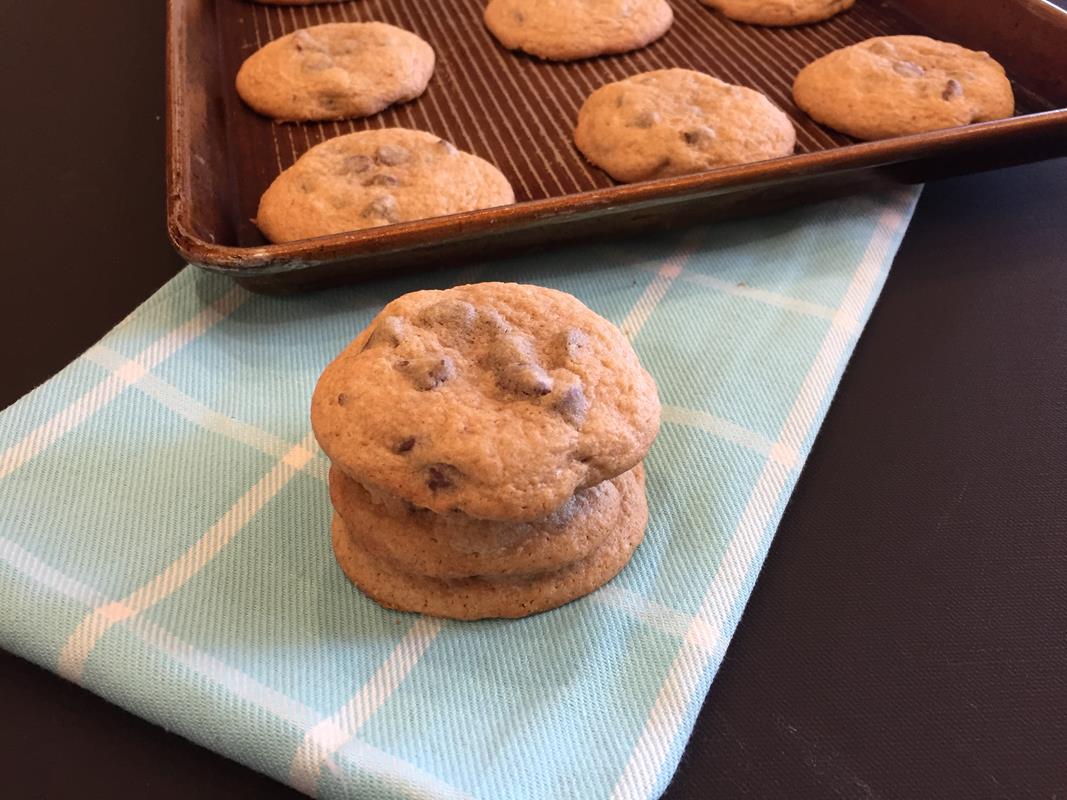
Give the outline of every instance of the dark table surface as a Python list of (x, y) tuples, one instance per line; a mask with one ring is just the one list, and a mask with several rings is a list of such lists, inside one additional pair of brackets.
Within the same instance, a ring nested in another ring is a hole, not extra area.
[[(1062, 160), (930, 184), (809, 459), (667, 797), (1060, 797), (1067, 793), (1067, 164)], [(6, 406), (74, 358), (182, 267), (166, 241), (163, 222), (163, 3), (109, 0), (80, 4), (40, 0), (5, 7), (0, 72), (6, 115), (1, 131), (3, 289), (0, 293), (0, 406)], [(0, 762), (4, 797), (293, 797), (296, 793), (122, 711), (18, 658), (0, 651)]]

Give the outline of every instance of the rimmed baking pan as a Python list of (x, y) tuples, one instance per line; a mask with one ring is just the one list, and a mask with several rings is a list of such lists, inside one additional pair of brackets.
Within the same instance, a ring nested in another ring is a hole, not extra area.
[[(229, 275), (253, 290), (283, 292), (353, 281), (391, 271), (422, 268), (583, 239), (758, 213), (856, 191), (1067, 155), (1067, 13), (1043, 0), (858, 0), (851, 10), (820, 24), (791, 28), (766, 28), (733, 23), (694, 0), (671, 0), (676, 21), (666, 36), (638, 52), (568, 63), (546, 62), (504, 50), (482, 25), (483, 0), (367, 0), (306, 6), (268, 6), (240, 0), (168, 0), (168, 229), (175, 248), (191, 263)], [(518, 203), (509, 206), (271, 246), (252, 223), (260, 196), (275, 176), (314, 144), (351, 131), (396, 126), (425, 129), (493, 162), (512, 180)], [(673, 66), (689, 67), (762, 91), (790, 115), (798, 134), (795, 156), (688, 176), (622, 186), (584, 160), (570, 138), (580, 103), (598, 86), (639, 72)], [(821, 55), (872, 36), (918, 32), (989, 52), (1006, 67), (1016, 90), (1015, 118), (872, 143), (859, 143), (816, 124), (792, 104), (790, 87), (798, 69)], [(252, 112), (237, 97), (233, 79), (242, 61), (263, 43), (299, 28), (327, 22), (382, 20), (413, 31), (431, 43), (438, 55), (436, 71), (424, 96), (362, 121), (278, 125)]]

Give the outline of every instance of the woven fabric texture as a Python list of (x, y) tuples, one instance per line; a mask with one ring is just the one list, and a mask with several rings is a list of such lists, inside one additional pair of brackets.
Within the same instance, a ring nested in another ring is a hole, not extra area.
[[(373, 798), (655, 798), (672, 774), (758, 574), (763, 558), (860, 331), (880, 290), (919, 193), (911, 190), (833, 202), (761, 219), (540, 254), (322, 293), (276, 299), (253, 295), (214, 275), (188, 268), (59, 375), (0, 414), (0, 645), (186, 737), (316, 796)], [(630, 565), (608, 586), (563, 608), (519, 621), (448, 622), (384, 610), (360, 594), (344, 577), (331, 555), (326, 461), (309, 432), (309, 398), (319, 372), (388, 300), (406, 291), (482, 280), (517, 280), (566, 290), (621, 327), (660, 386), (665, 424), (647, 460), (650, 529)]]

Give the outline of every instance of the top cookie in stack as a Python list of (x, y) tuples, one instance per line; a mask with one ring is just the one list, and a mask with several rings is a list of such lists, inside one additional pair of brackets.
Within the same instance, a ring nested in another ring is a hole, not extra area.
[(334, 524), (335, 549), (346, 572), (368, 593), (391, 607), (456, 617), (519, 616), (559, 605), (596, 588), (623, 567), (643, 534), (646, 516), (643, 472), (639, 466), (658, 431), (660, 407), (655, 384), (620, 331), (569, 295), (548, 288), (488, 282), (441, 291), (419, 291), (394, 300), (323, 372), (312, 400), (312, 423), (319, 442), (333, 462), (332, 493), (340, 517)]
[(322, 448), (343, 471), (361, 483), (438, 513), (455, 511), (486, 520), (525, 521), (541, 517), (560, 507), (575, 492), (630, 470), (645, 456), (657, 432), (660, 408), (655, 384), (620, 331), (569, 294), (521, 284), (486, 283), (439, 291), (415, 291), (388, 304), (369, 327), (328, 366), (315, 389), (311, 421)]

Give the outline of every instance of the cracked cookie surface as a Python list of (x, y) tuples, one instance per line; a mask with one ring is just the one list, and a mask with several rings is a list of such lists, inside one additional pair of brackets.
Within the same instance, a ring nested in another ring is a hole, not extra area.
[(673, 21), (673, 12), (666, 0), (490, 0), (484, 12), (484, 22), (495, 37), (508, 49), (519, 50), (549, 60), (572, 60), (629, 51), (643, 47), (666, 33)]
[(371, 489), (438, 513), (457, 511), (480, 519), (529, 522), (559, 509), (574, 493), (630, 470), (645, 456), (659, 428), (660, 405), (655, 385), (621, 331), (568, 294), (543, 287), (504, 283), (482, 283), (438, 291), (418, 291), (393, 300), (322, 373), (312, 399), (311, 420), (318, 441), (331, 460), (355, 480)]
[(725, 83), (704, 73), (685, 69), (667, 69), (643, 73), (600, 87), (588, 97), (580, 110), (574, 136), (575, 144), (587, 159), (619, 181), (628, 182), (688, 174), (720, 167), (791, 155), (795, 145), (795, 131), (787, 115), (758, 91)]
[(246, 59), (236, 76), (236, 88), (242, 99), (257, 112), (279, 121), (337, 120), (370, 116), (396, 103), (412, 100), (423, 93), (434, 70), (435, 54), (430, 45), (413, 33), (384, 23), (330, 23), (302, 29), (269, 42)]
[(793, 93), (796, 104), (818, 122), (861, 140), (875, 140), (1010, 117), (1015, 112), (1012, 87), (1001, 65), (984, 52), (973, 51), (954, 44), (920, 36), (890, 36), (873, 38), (830, 53), (806, 66), (794, 80)]
[(398, 127), (353, 133), (331, 139), (310, 149), (288, 169), (281, 173), (262, 196), (255, 222), (271, 242), (284, 242), (514, 203), (514, 192), (506, 177), (494, 166), (477, 156), (461, 151), (433, 134)]

